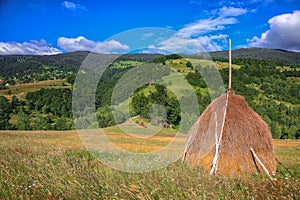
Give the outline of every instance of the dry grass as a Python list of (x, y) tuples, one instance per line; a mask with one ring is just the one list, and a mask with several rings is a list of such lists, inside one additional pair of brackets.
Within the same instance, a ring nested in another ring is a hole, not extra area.
[[(278, 165), (278, 172), (276, 176), (279, 186), (274, 186), (265, 176), (255, 175), (249, 178), (245, 178), (209, 177), (206, 172), (201, 169), (191, 169), (179, 161), (164, 169), (144, 174), (133, 174), (116, 171), (100, 163), (84, 148), (78, 135), (73, 131), (58, 132), (54, 131), (0, 131), (0, 199), (285, 199), (300, 199), (300, 185), (299, 178), (293, 177)], [(300, 141), (280, 140), (274, 140), (276, 155), (292, 172), (296, 176), (300, 177), (300, 168), (299, 164), (300, 154)], [(109, 136), (118, 139), (114, 140), (126, 149), (126, 144), (134, 145), (133, 139), (115, 131)], [(161, 135), (151, 141), (157, 148), (168, 141), (170, 136), (165, 137)], [(141, 150), (138, 146), (137, 151)]]
[(282, 142), (282, 140), (276, 139), (274, 141), (273, 139), (273, 144), (277, 147), (295, 147), (299, 146), (299, 141), (297, 140), (283, 140), (286, 142)]

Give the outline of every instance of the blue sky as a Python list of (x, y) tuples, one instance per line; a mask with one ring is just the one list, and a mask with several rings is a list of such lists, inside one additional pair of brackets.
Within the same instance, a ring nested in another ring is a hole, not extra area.
[[(202, 51), (212, 51), (228, 49), (228, 37), (233, 39), (233, 48), (254, 47), (279, 48), (294, 51), (300, 51), (300, 0), (250, 0), (246, 1), (228, 0), (215, 1), (195, 0), (175, 0), (171, 1), (153, 0), (138, 1), (106, 0), (71, 0), (67, 1), (55, 0), (48, 1), (44, 0), (1, 0), (0, 7), (1, 30), (0, 35), (0, 54), (53, 54), (81, 50), (96, 51), (100, 53), (116, 53), (132, 51), (135, 40), (126, 33), (120, 41), (116, 35), (129, 30), (146, 27), (154, 27), (154, 31), (166, 29), (171, 29), (167, 36), (158, 40), (158, 33), (147, 42), (147, 46), (151, 49), (182, 52), (187, 53), (196, 53)], [(140, 32), (141, 36), (152, 36), (151, 28)]]

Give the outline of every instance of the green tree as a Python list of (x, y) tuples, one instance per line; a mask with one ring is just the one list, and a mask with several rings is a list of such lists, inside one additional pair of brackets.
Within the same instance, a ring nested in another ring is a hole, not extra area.
[(11, 111), (11, 106), (7, 99), (3, 96), (0, 96), (0, 130), (4, 130), (9, 129), (10, 125), (9, 123)]
[(54, 121), (56, 122), (55, 125), (55, 129), (58, 130), (69, 130), (71, 129), (71, 125), (72, 125), (66, 118), (62, 117), (63, 118), (58, 118)]
[(159, 104), (165, 106), (167, 101), (168, 96), (167, 92), (167, 88), (164, 86), (159, 84), (155, 84), (155, 91), (153, 92), (151, 92), (150, 99), (152, 103)]
[(106, 127), (115, 125), (115, 123), (112, 112), (112, 108), (109, 106), (103, 106), (99, 108), (98, 109), (96, 113), (96, 114), (98, 118), (100, 128), (101, 127)]
[(30, 117), (21, 109), (18, 113), (18, 119), (15, 125), (17, 126), (15, 127), (19, 130), (29, 130), (31, 129), (30, 122)]
[(177, 99), (175, 98), (169, 98), (168, 101), (167, 108), (166, 106), (167, 118), (167, 122), (170, 124), (177, 125), (179, 124), (181, 119), (180, 112), (181, 112), (180, 105)]
[(192, 69), (193, 67), (192, 63), (189, 61), (187, 61), (186, 66), (187, 67)]
[(20, 104), (20, 103), (17, 97), (14, 95), (12, 98), (11, 103), (11, 107), (12, 111), (14, 111), (15, 112), (17, 108)]
[(132, 116), (141, 115), (142, 117), (146, 117), (148, 116), (149, 108), (149, 100), (145, 95), (143, 92), (139, 94), (139, 93), (133, 95), (131, 102), (131, 114)]
[(44, 117), (42, 114), (38, 113), (33, 120), (33, 127), (31, 127), (35, 130), (50, 130), (54, 128), (51, 125), (52, 122), (53, 124), (53, 121), (50, 116), (48, 116)]

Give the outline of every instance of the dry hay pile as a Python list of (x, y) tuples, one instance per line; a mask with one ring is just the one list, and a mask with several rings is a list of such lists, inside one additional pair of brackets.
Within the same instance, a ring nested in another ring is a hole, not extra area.
[[(229, 90), (227, 94), (222, 95), (211, 103), (202, 114), (190, 130), (184, 157), (184, 161), (190, 166), (194, 168), (199, 166), (210, 171), (214, 157), (215, 157), (217, 138), (220, 140), (219, 151), (217, 162), (217, 174), (236, 175), (250, 175), (256, 172), (263, 172), (262, 166), (260, 165), (251, 152), (250, 148), (252, 148), (261, 161), (265, 166), (269, 173), (275, 172), (276, 168), (276, 163), (273, 149), (271, 133), (267, 125), (257, 113), (252, 110), (242, 96), (234, 94), (232, 90)], [(220, 137), (222, 131), (222, 137)]]

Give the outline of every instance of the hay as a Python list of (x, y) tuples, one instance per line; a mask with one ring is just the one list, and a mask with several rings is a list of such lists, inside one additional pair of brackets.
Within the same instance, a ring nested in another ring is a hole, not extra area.
[[(262, 162), (270, 173), (276, 172), (276, 164), (272, 142), (272, 136), (267, 124), (263, 121), (259, 115), (250, 108), (242, 96), (234, 94), (232, 90), (229, 90), (228, 93), (222, 95), (211, 103), (202, 114), (190, 130), (186, 150), (184, 156), (184, 160), (190, 167), (194, 168), (200, 166), (210, 172), (212, 163), (215, 156), (216, 144), (216, 131), (219, 139), (222, 129), (221, 125), (225, 118), (225, 123), (223, 129), (223, 134), (220, 143), (217, 174), (238, 175), (250, 175), (256, 172), (263, 172), (263, 170), (253, 157), (250, 148), (252, 147)], [(227, 113), (224, 116), (227, 95), (228, 95)], [(218, 127), (215, 126), (219, 123)]]

